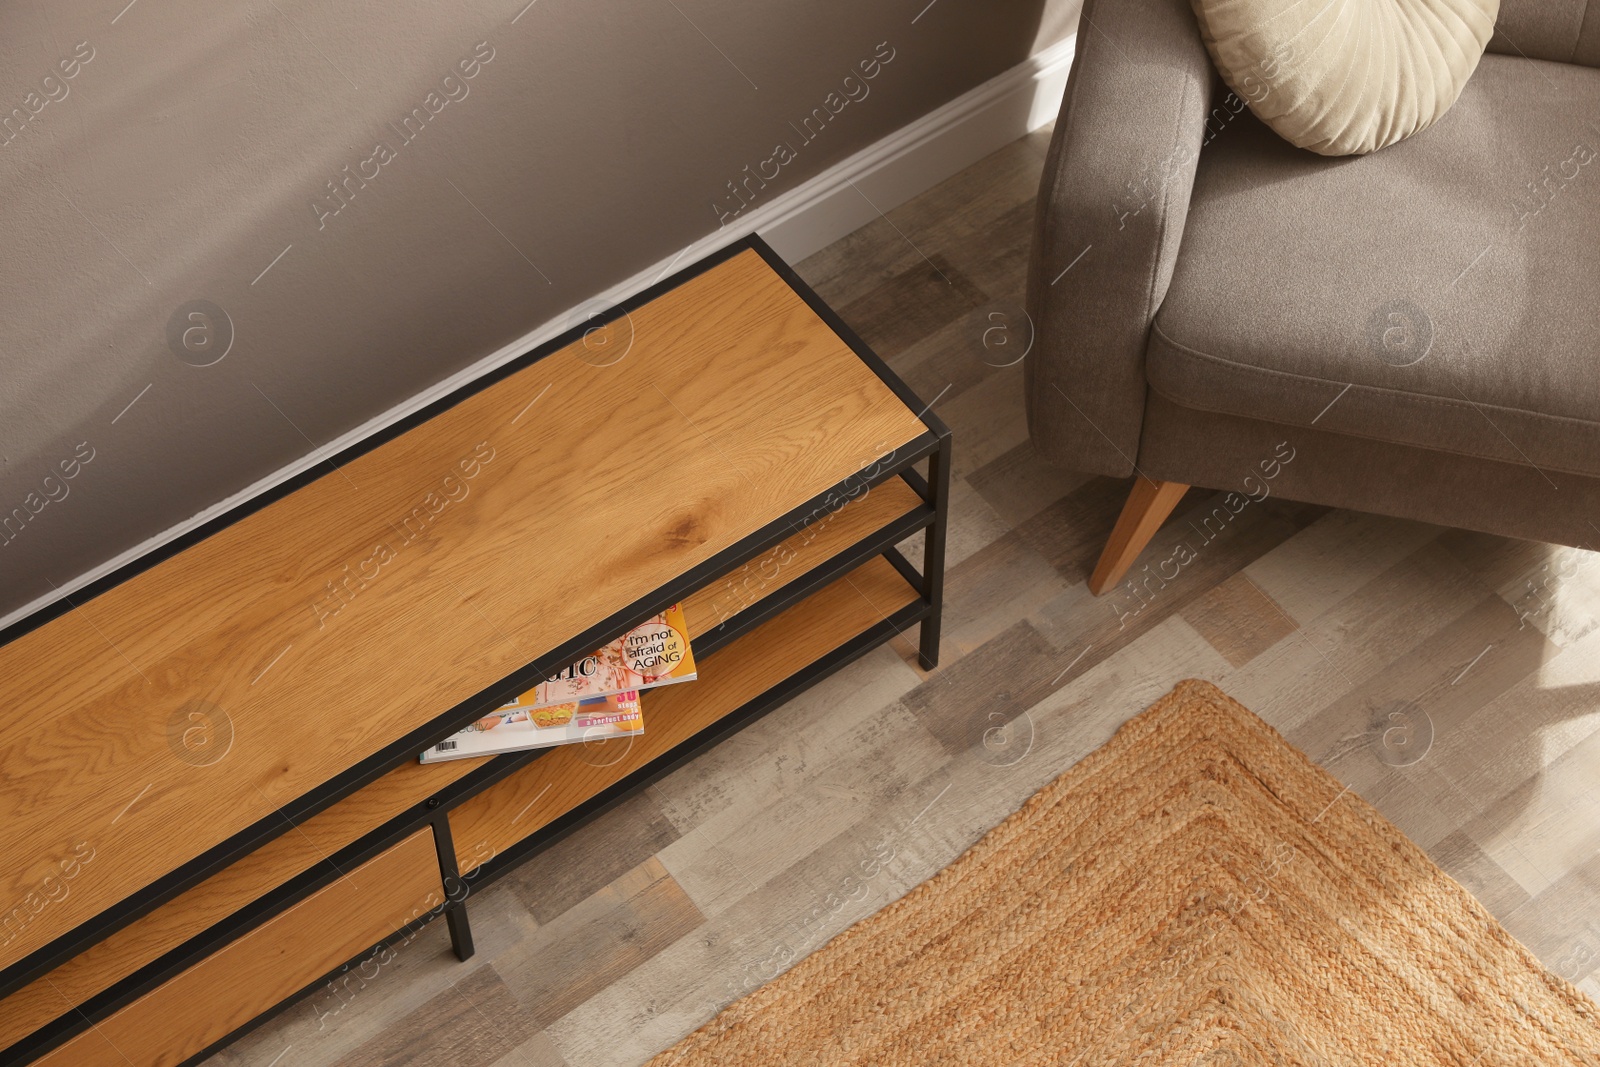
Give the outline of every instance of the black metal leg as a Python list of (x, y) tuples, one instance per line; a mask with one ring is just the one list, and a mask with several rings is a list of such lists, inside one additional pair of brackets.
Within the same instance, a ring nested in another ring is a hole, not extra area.
[(446, 892), (446, 903), (443, 910), (455, 954), (459, 960), (464, 962), (474, 954), (475, 949), (465, 902), (471, 889), (459, 872), (447, 812), (441, 808), (431, 819), (442, 882)]
[(936, 519), (925, 533), (923, 569), (923, 593), (932, 610), (920, 624), (920, 640), (919, 659), (924, 670), (932, 670), (938, 665), (942, 614), (942, 593), (944, 574), (945, 546), (950, 488), (951, 435), (947, 429), (940, 439), (938, 449), (929, 455), (928, 483)]
[(466, 961), (474, 954), (475, 948), (464, 899), (447, 905), (444, 912), (450, 935), (453, 949), (459, 961)]

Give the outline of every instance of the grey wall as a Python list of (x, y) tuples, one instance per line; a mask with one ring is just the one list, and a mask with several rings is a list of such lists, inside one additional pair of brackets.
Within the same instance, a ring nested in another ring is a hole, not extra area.
[[(782, 0), (510, 0), (362, 5), (331, 0), (256, 0), (236, 5), (184, 0), (12, 0), (0, 14), (0, 241), (0, 616), (216, 503), (711, 231), (734, 204), (726, 184), (788, 142), (797, 152), (760, 196), (771, 197), (1009, 67), (1072, 30), (1076, 0)], [(231, 348), (208, 367), (206, 321), (174, 319), (198, 299), (223, 309), (233, 324)], [(809, 144), (793, 128), (833, 93), (854, 95)], [(856, 68), (879, 56), (873, 79)], [(342, 203), (326, 184), (344, 180)]]

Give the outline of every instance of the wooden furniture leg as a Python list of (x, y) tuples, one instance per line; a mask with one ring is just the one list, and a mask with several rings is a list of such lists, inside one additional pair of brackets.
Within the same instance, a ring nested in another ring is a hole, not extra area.
[(1140, 475), (1136, 480), (1088, 583), (1091, 593), (1098, 596), (1120, 581), (1152, 537), (1173, 510), (1189, 488), (1187, 484), (1153, 480)]

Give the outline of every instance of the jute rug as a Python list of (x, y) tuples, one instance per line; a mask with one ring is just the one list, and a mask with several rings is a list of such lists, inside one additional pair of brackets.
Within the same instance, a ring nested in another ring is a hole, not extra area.
[(1190, 681), (1124, 726), (1110, 742), (1044, 789), (935, 878), (854, 926), (651, 1062), (666, 1064), (1058, 1065), (1451, 1065), (1457, 1067), (1600, 1065), (1600, 1011), (1582, 993), (1547, 971), (1468, 894), (1370, 806), (1284, 741), (1273, 729), (1208, 683)]

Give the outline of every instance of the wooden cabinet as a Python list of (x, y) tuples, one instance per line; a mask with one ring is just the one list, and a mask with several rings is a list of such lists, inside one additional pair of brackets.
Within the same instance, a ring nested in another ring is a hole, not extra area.
[[(257, 1020), (335, 968), (353, 966), (411, 920), (445, 916), (458, 956), (471, 954), (470, 895), (554, 839), (868, 649), (916, 627), (925, 666), (937, 659), (950, 443), (948, 431), (758, 239), (749, 238), (604, 315), (605, 359), (590, 346), (595, 322), (528, 353), (197, 532), (0, 633), (0, 898), (15, 903), (0, 915), (0, 1062), (180, 1064)], [(420, 766), (416, 754), (563, 667), (681, 600), (695, 647), (700, 679), (644, 694), (645, 734), (631, 739)], [(923, 530), (920, 567), (894, 546)]]

